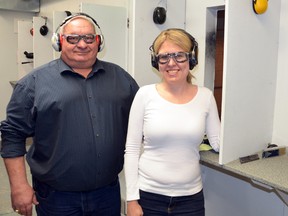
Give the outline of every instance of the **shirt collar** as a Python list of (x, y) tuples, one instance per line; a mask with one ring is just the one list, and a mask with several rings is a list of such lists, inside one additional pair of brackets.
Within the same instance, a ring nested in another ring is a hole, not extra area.
[[(90, 76), (100, 71), (105, 71), (103, 64), (103, 62), (101, 60), (97, 59), (96, 60), (92, 68), (92, 72)], [(68, 65), (60, 58), (58, 60), (59, 70), (61, 74), (64, 72), (73, 72), (72, 68)]]

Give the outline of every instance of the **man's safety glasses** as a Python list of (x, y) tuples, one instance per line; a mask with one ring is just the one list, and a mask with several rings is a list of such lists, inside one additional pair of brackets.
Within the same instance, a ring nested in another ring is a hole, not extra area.
[(66, 34), (68, 35), (63, 34), (62, 36), (65, 38), (68, 43), (73, 44), (77, 44), (82, 38), (87, 44), (91, 44), (96, 41), (95, 40), (95, 39), (97, 35), (95, 34), (80, 35), (74, 34)]
[(159, 54), (156, 56), (158, 61), (158, 63), (163, 64), (164, 64), (168, 63), (171, 57), (178, 63), (182, 63), (188, 60), (189, 58), (189, 53), (183, 52), (174, 52), (176, 53), (171, 53)]

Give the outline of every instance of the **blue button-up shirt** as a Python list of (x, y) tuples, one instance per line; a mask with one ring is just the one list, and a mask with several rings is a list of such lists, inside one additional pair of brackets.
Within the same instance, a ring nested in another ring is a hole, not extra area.
[(117, 65), (97, 60), (89, 76), (85, 78), (76, 73), (60, 59), (58, 59), (36, 69), (20, 80), (16, 85), (7, 108), (7, 119), (0, 123), (2, 142), (1, 157), (8, 158), (26, 155), (25, 141), (27, 137), (33, 137), (33, 143), (29, 149), (27, 159), (33, 176), (40, 181), (45, 183), (56, 189), (64, 191), (86, 191), (104, 186), (114, 181), (122, 168), (129, 112), (132, 101), (138, 88), (137, 84), (129, 74)]

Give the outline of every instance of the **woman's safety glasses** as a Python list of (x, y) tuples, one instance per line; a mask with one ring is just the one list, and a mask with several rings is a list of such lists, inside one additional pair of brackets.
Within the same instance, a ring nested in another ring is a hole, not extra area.
[(171, 53), (159, 54), (156, 56), (159, 64), (165, 64), (169, 62), (170, 61), (171, 57), (178, 63), (182, 63), (188, 60), (189, 58), (189, 53), (185, 52), (174, 52), (176, 53)]

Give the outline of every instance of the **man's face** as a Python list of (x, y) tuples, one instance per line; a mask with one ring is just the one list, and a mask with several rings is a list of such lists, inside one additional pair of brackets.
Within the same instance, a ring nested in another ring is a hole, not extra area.
[[(61, 44), (62, 50), (61, 57), (65, 62), (75, 70), (80, 69), (87, 69), (92, 67), (96, 60), (98, 51), (99, 42), (95, 37), (95, 41), (88, 37), (95, 34), (95, 29), (92, 23), (85, 19), (80, 17), (77, 17), (72, 20), (64, 27), (63, 31), (63, 35), (60, 35), (61, 39)], [(87, 35), (87, 38), (81, 38), (77, 43), (77, 35), (83, 36)], [(73, 40), (70, 41), (71, 38), (66, 38), (70, 35), (75, 35), (76, 39), (76, 44), (75, 42), (75, 38), (72, 37)]]

